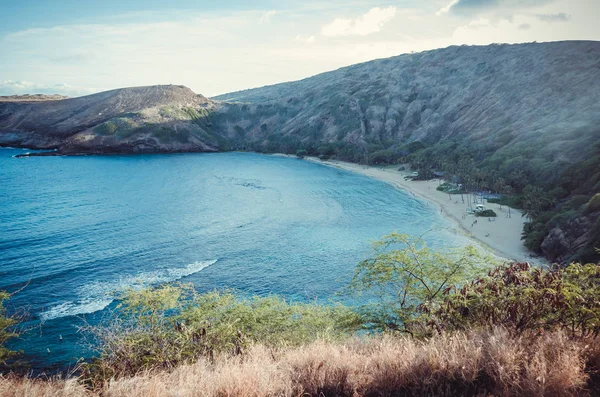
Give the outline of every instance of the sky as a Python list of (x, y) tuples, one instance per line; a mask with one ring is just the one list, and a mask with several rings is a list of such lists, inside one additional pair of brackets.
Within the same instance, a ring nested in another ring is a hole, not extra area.
[(32, 93), (54, 93), (77, 96), (123, 87), (160, 84), (186, 85), (197, 93), (209, 96), (303, 78), (356, 63), (407, 53), (464, 44), (475, 45), (572, 40), (600, 40), (600, 0), (406, 0), (388, 1), (366, 0), (223, 0), (217, 1), (195, 0), (0, 0), (0, 95)]

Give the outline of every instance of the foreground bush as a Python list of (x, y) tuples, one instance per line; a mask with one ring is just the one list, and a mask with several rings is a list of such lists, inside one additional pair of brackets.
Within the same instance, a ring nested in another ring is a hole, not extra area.
[(23, 379), (0, 379), (0, 396), (129, 396), (134, 397), (163, 396), (389, 396), (590, 396), (590, 362), (600, 362), (600, 351), (595, 340), (574, 341), (561, 332), (549, 333), (541, 337), (517, 336), (500, 329), (488, 331), (439, 335), (425, 341), (419, 341), (409, 337), (384, 337), (353, 339), (335, 342), (318, 341), (308, 345), (292, 348), (253, 346), (244, 354), (236, 356), (220, 355), (213, 360), (201, 358), (195, 364), (179, 366), (172, 371), (152, 371), (110, 381), (93, 392), (87, 391), (73, 382), (42, 382)]
[(331, 341), (350, 336), (359, 327), (358, 316), (348, 308), (341, 306), (329, 306), (310, 303), (289, 303), (278, 297), (263, 297), (243, 298), (231, 292), (215, 292), (197, 295), (191, 287), (166, 285), (158, 288), (128, 292), (122, 299), (120, 316), (109, 322), (107, 326), (88, 328), (94, 336), (93, 344), (98, 352), (98, 357), (90, 364), (84, 365), (84, 377), (93, 385), (114, 377), (130, 376), (141, 371), (163, 369), (170, 370), (180, 365), (196, 361), (204, 356), (210, 359), (220, 354), (241, 355), (250, 345), (259, 344), (270, 347), (296, 346), (312, 342), (318, 339)]
[(518, 334), (528, 331), (562, 330), (572, 337), (590, 337), (597, 338), (600, 333), (600, 266), (595, 264), (572, 264), (565, 268), (547, 269), (530, 267), (527, 263), (516, 263), (494, 268), (487, 276), (478, 278), (460, 287), (451, 286), (445, 289), (443, 300), (435, 310), (427, 311), (429, 321), (431, 326), (448, 331), (482, 328), (490, 329), (499, 325)]
[(6, 342), (12, 338), (13, 338), (17, 335), (13, 331), (13, 327), (16, 323), (16, 320), (14, 318), (7, 316), (5, 307), (4, 306), (4, 302), (10, 298), (9, 294), (3, 291), (0, 291), (0, 365), (4, 364), (7, 359), (14, 355), (15, 353), (4, 347)]
[(494, 266), (495, 260), (470, 246), (461, 249), (441, 251), (431, 249), (422, 237), (415, 238), (404, 234), (392, 233), (374, 244), (374, 257), (363, 261), (357, 265), (348, 289), (351, 294), (364, 294), (371, 301), (359, 309), (364, 326), (371, 331), (397, 331), (416, 336), (424, 336), (431, 331), (424, 325), (423, 312), (439, 305), (443, 298), (443, 292), (450, 286), (463, 283), (480, 273), (482, 268)]

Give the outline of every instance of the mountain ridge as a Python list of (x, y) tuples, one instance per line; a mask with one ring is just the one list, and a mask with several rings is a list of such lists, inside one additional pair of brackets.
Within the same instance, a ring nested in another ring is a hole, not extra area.
[[(263, 124), (282, 135), (299, 135), (300, 141), (313, 133), (312, 129), (320, 130), (319, 138), (326, 144), (337, 140), (330, 137), (339, 133), (340, 124), (345, 135), (343, 141), (364, 145), (379, 145), (381, 151), (401, 141), (434, 141), (464, 132), (475, 133), (480, 137), (500, 130), (500, 124), (509, 124), (517, 136), (525, 127), (541, 130), (562, 124), (569, 129), (600, 124), (599, 111), (600, 47), (599, 42), (558, 42), (556, 43), (477, 46), (456, 46), (414, 54), (407, 54), (350, 66), (295, 82), (279, 84), (221, 95), (213, 98), (219, 100), (243, 102), (250, 105), (274, 105), (280, 108), (283, 102), (283, 112), (294, 114), (281, 122), (275, 118), (263, 117), (263, 122), (250, 125), (245, 121), (250, 117), (240, 117), (240, 125), (251, 136), (263, 138), (268, 134), (262, 134), (258, 127)], [(579, 109), (578, 114), (560, 114), (561, 101)], [(583, 87), (570, 87), (569, 73), (577, 73)], [(517, 68), (524, 76), (517, 76), (509, 67)], [(346, 160), (361, 161), (366, 159), (346, 156)], [(517, 115), (501, 114), (513, 109), (517, 111)], [(564, 92), (565, 98), (559, 98), (559, 90)], [(540, 64), (545, 70), (533, 69)], [(545, 115), (536, 114), (541, 108)], [(319, 97), (318, 104), (311, 96)], [(561, 135), (562, 131), (555, 131), (554, 135)], [(516, 79), (515, 84), (510, 84), (510, 79)], [(395, 84), (389, 84), (386, 80), (393, 80)], [(521, 91), (512, 94), (511, 89)], [(502, 65), (509, 62), (515, 65)]]

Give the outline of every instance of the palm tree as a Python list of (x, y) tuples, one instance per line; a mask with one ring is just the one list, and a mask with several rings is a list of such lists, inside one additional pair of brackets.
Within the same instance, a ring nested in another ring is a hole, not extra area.
[[(513, 193), (513, 189), (511, 185), (505, 184), (503, 190), (503, 194), (507, 195), (505, 196), (509, 196)], [(511, 218), (511, 208), (510, 206), (506, 206), (508, 207), (508, 217)]]

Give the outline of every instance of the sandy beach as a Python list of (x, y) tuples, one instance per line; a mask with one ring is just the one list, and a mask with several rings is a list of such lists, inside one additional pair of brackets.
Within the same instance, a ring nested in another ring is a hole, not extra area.
[(452, 221), (457, 228), (457, 232), (464, 234), (474, 240), (478, 245), (482, 245), (490, 250), (496, 255), (504, 259), (541, 264), (546, 263), (544, 259), (534, 254), (522, 245), (521, 236), (525, 219), (519, 210), (511, 209), (508, 218), (508, 207), (490, 203), (485, 203), (486, 207), (495, 211), (498, 216), (490, 221), (484, 217), (478, 217), (467, 213), (467, 199), (463, 202), (460, 195), (449, 195), (440, 191), (436, 190), (441, 181), (437, 179), (428, 181), (408, 181), (404, 179), (408, 172), (397, 171), (397, 166), (383, 167), (367, 166), (334, 160), (324, 161), (315, 158), (307, 157), (306, 160), (358, 173), (389, 183), (398, 188), (402, 189), (435, 205), (443, 216)]

